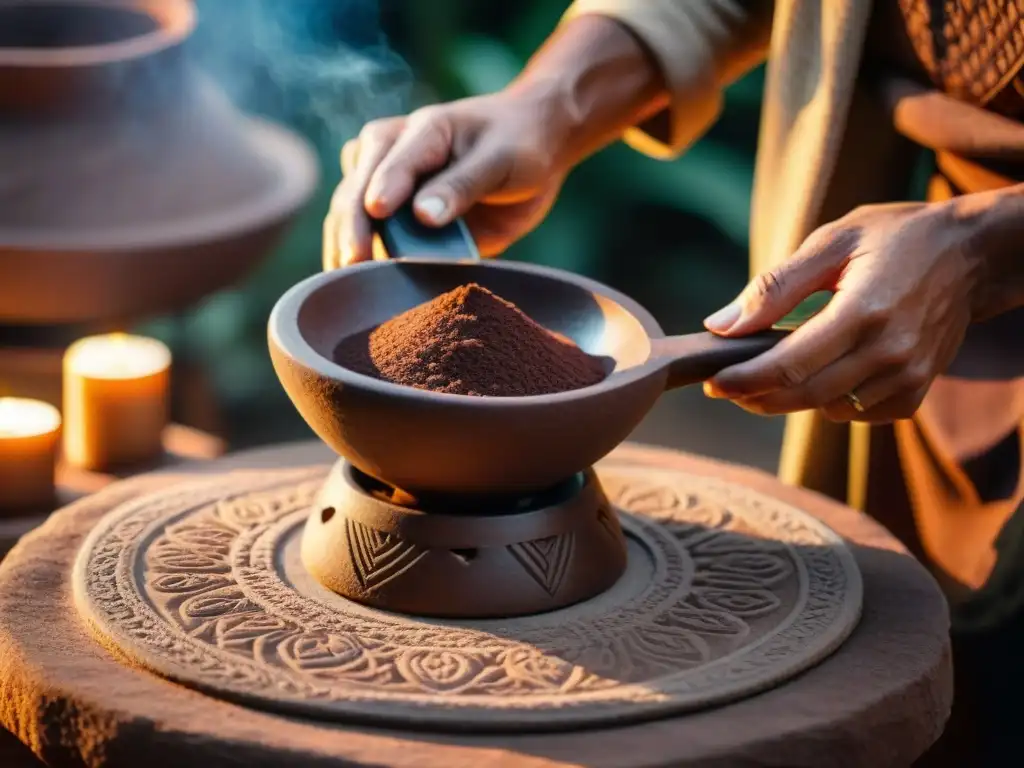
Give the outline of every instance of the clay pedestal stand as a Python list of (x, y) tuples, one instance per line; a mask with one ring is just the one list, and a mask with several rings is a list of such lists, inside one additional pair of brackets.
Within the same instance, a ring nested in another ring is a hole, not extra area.
[(478, 620), (414, 618), (358, 605), (327, 591), (301, 567), (301, 534), (334, 458), (321, 445), (302, 445), (232, 457), (187, 474), (149, 476), (119, 483), (58, 513), (19, 544), (0, 567), (0, 721), (50, 765), (129, 766), (330, 765), (456, 768), (587, 766), (909, 766), (939, 736), (952, 698), (946, 605), (932, 578), (883, 529), (857, 513), (759, 473), (659, 450), (623, 446), (595, 468), (628, 539), (628, 563), (621, 579), (597, 598), (532, 617)]

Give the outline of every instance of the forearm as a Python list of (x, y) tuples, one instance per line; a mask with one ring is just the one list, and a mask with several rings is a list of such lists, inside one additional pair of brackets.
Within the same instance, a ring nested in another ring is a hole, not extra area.
[(965, 195), (947, 203), (954, 221), (968, 229), (967, 247), (978, 264), (978, 284), (971, 313), (976, 321), (985, 320), (1004, 312), (1024, 306), (1024, 183), (994, 191)]
[(549, 129), (556, 164), (567, 170), (588, 156), (619, 138), (624, 130), (641, 122), (665, 108), (670, 96), (656, 60), (626, 27), (615, 20), (596, 15), (575, 18), (559, 28), (533, 57), (519, 77), (508, 87), (509, 92), (530, 102)]

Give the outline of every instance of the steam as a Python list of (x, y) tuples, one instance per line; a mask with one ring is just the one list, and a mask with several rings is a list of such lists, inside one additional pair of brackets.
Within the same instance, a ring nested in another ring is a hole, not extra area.
[(332, 152), (370, 120), (407, 111), (413, 87), (412, 73), (404, 60), (390, 48), (381, 27), (378, 0), (198, 0), (200, 22), (191, 53), (222, 85), (235, 103), (245, 110), (303, 125), (306, 132), (318, 136), (322, 146)]

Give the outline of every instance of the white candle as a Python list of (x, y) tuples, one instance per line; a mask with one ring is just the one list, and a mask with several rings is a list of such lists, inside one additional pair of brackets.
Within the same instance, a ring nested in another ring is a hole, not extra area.
[(57, 448), (62, 418), (57, 409), (47, 403), (19, 398), (0, 398), (0, 511), (33, 511), (53, 505), (55, 497), (55, 483), (54, 478)]
[(70, 346), (64, 357), (64, 457), (69, 464), (80, 468), (100, 471), (146, 463), (157, 459), (162, 452), (162, 433), (168, 421), (168, 403), (171, 357), (169, 349), (158, 340), (122, 334), (87, 337)]

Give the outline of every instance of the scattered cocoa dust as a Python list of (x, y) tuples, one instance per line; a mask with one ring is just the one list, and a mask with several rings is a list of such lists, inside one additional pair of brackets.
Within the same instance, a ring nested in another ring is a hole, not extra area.
[(542, 327), (509, 302), (474, 283), (464, 285), (404, 313), (370, 331), (343, 339), (334, 352), (334, 361), (350, 370), (394, 383), (437, 392), (478, 396), (531, 396), (575, 390), (601, 382), (607, 375), (603, 359), (587, 354), (568, 339)]

